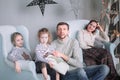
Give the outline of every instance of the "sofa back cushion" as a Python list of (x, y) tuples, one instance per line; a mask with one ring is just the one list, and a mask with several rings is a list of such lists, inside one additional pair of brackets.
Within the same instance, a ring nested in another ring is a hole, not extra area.
[(70, 31), (69, 36), (72, 38), (77, 38), (77, 34), (80, 29), (84, 29), (86, 25), (89, 21), (90, 20), (73, 20), (71, 21), (66, 21), (69, 25)]
[(16, 28), (13, 26), (7, 25), (3, 25), (5, 26), (0, 26), (0, 32), (2, 41), (2, 45), (0, 45), (2, 49), (2, 53), (5, 53), (2, 55), (6, 58), (8, 54), (13, 46), (11, 42), (11, 34), (14, 32), (16, 32)]

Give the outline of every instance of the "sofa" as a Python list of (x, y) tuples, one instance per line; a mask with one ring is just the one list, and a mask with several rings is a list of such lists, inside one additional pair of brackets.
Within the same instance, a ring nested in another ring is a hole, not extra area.
[[(25, 43), (24, 46), (26, 48), (30, 51), (32, 50), (30, 50), (29, 41), (29, 33), (28, 29), (24, 26), (23, 25), (19, 26), (3, 25), (4, 26), (0, 26), (0, 80), (35, 80), (35, 79), (31, 72), (29, 71), (23, 71), (20, 73), (16, 73), (14, 67), (14, 66), (11, 62), (6, 59), (8, 58), (6, 58), (9, 51), (11, 50), (12, 46), (10, 39), (10, 37), (11, 33), (16, 32), (16, 31), (21, 33), (23, 35)], [(78, 30), (79, 30), (84, 28), (85, 26), (89, 21), (90, 20), (73, 20), (69, 21), (64, 21), (68, 23), (70, 27), (70, 31), (69, 36), (72, 38), (78, 38), (76, 37)], [(116, 66), (116, 64), (119, 63), (119, 59), (115, 57), (114, 52), (114, 51), (116, 47), (117, 46), (113, 43), (109, 43), (111, 42), (107, 43), (104, 43), (104, 48), (105, 48), (110, 51), (114, 62), (115, 68)], [(38, 78), (38, 80), (43, 80), (42, 74), (37, 74), (36, 72), (36, 74)], [(83, 57), (82, 50), (80, 50), (81, 62), (83, 62)]]
[[(12, 33), (15, 32), (19, 32), (23, 35), (24, 41), (24, 47), (30, 51), (32, 50), (30, 50), (29, 41), (29, 34), (28, 29), (24, 26), (23, 25), (19, 26), (3, 25), (1, 25), (0, 28), (0, 80), (43, 80), (42, 74), (37, 74), (35, 68), (34, 70), (31, 70), (34, 68), (30, 67), (29, 66), (28, 70), (21, 71), (21, 73), (18, 73), (15, 71), (14, 64), (7, 59), (7, 56), (9, 52), (13, 46), (12, 46), (10, 38)], [(34, 64), (30, 64), (30, 66), (34, 66), (36, 64), (32, 63)], [(32, 71), (34, 71), (35, 71), (35, 73), (33, 76)], [(36, 75), (37, 77), (37, 78), (35, 77)]]

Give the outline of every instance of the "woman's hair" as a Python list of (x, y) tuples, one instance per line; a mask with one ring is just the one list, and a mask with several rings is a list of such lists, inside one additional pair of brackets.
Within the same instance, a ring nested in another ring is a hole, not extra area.
[(15, 42), (15, 38), (19, 35), (23, 37), (21, 33), (18, 32), (14, 32), (11, 36), (11, 41), (14, 46), (16, 45)]
[(52, 40), (52, 36), (48, 29), (47, 28), (43, 28), (39, 30), (38, 33), (38, 37), (39, 39), (41, 35), (44, 34), (48, 34), (48, 42), (46, 43), (50, 44)]
[[(92, 23), (93, 22), (95, 22), (97, 25), (98, 21), (94, 20), (90, 20), (89, 22), (85, 27), (86, 30), (88, 26), (88, 25)], [(97, 26), (96, 28), (92, 33), (96, 32)]]

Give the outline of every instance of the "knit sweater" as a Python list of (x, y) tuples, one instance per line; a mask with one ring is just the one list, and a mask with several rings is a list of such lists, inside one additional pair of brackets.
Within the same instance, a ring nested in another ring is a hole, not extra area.
[(47, 54), (48, 55), (53, 53), (51, 52), (55, 50), (54, 49), (51, 45), (47, 44), (49, 45), (46, 47), (42, 44), (41, 43), (37, 45), (35, 51), (36, 57), (35, 61), (38, 62), (36, 61), (41, 61), (47, 63), (48, 63), (49, 60), (48, 60), (43, 56)]
[(13, 47), (11, 51), (10, 50), (10, 54), (9, 52), (7, 57), (9, 61), (10, 60), (12, 62), (14, 62), (20, 60), (25, 60), (24, 56), (22, 55), (25, 54), (29, 56), (28, 60), (32, 60), (32, 59), (29, 53), (25, 48), (21, 47), (22, 48)]
[(54, 45), (55, 50), (56, 50), (64, 54), (69, 57), (69, 60), (67, 62), (70, 68), (69, 70), (76, 69), (76, 68), (81, 67), (82, 68), (83, 67), (83, 63), (81, 62), (80, 61), (80, 54), (79, 56), (80, 52), (80, 48), (77, 40), (69, 38), (70, 37), (65, 37), (67, 38), (63, 41), (62, 41), (59, 39), (54, 40), (52, 43), (53, 47)]
[(78, 36), (77, 37), (81, 48), (83, 49), (87, 49), (93, 47), (91, 46), (95, 46), (94, 42), (95, 44), (95, 40), (99, 40), (101, 42), (109, 42), (109, 38), (105, 33), (100, 31), (100, 34), (94, 34), (90, 33), (92, 34), (88, 33), (88, 31), (86, 30), (81, 30), (78, 32)]

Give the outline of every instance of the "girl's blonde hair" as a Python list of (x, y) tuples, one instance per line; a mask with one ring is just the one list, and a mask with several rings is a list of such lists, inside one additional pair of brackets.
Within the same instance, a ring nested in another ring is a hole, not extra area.
[(52, 40), (52, 36), (48, 29), (47, 28), (43, 28), (39, 30), (38, 33), (38, 37), (39, 39), (41, 35), (47, 33), (48, 35), (48, 42), (46, 43), (50, 44)]
[(15, 42), (15, 38), (19, 35), (23, 37), (21, 33), (17, 32), (14, 32), (11, 36), (11, 41), (14, 46), (16, 46)]

